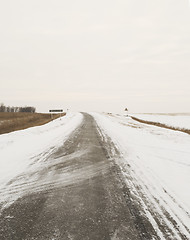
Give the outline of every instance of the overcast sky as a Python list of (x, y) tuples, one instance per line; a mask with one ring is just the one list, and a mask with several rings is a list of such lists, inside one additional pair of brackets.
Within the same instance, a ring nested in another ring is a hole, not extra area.
[(46, 111), (51, 108), (59, 108), (83, 111), (103, 111), (120, 112), (127, 106), (131, 112), (190, 112), (190, 5), (188, 0), (85, 0), (0, 0), (0, 101), (7, 105), (31, 105), (37, 107), (37, 111)]

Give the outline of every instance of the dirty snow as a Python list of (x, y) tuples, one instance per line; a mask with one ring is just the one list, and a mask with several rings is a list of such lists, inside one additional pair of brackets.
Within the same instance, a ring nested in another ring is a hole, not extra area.
[[(181, 239), (181, 231), (190, 240), (190, 190), (189, 186), (190, 180), (190, 136), (184, 133), (174, 131), (144, 124), (138, 122), (126, 117), (115, 115), (107, 115), (92, 113), (101, 129), (111, 138), (122, 154), (122, 158), (118, 162), (126, 178), (126, 182), (130, 185), (134, 195), (138, 196), (139, 192), (141, 191), (141, 195), (139, 198), (147, 216), (157, 232), (161, 239), (165, 239), (160, 228), (157, 224), (155, 218), (158, 215), (160, 219), (163, 219), (168, 228), (168, 239)], [(136, 186), (141, 186), (140, 190), (137, 191)], [(148, 200), (143, 200), (145, 195)]]
[(13, 178), (19, 174), (25, 171), (35, 160), (35, 156), (40, 155), (46, 157), (46, 153), (49, 154), (56, 148), (60, 146), (67, 138), (71, 132), (75, 130), (78, 125), (82, 122), (82, 114), (78, 113), (73, 113), (69, 112), (66, 116), (52, 121), (44, 125), (30, 128), (9, 133), (0, 135), (0, 188), (2, 187)]

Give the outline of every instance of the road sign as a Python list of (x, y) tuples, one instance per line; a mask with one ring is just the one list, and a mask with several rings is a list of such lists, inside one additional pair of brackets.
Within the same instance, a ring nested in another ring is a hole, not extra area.
[(51, 117), (53, 120), (53, 113), (57, 113), (58, 114), (59, 112), (61, 118), (61, 113), (64, 111), (61, 109), (52, 109), (54, 110), (49, 110), (50, 114), (51, 112)]
[(55, 110), (49, 110), (49, 112), (63, 112), (63, 110), (62, 109), (59, 109)]

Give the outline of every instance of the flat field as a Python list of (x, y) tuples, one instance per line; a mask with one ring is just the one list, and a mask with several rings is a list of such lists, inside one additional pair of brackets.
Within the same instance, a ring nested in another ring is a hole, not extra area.
[(135, 118), (141, 119), (147, 121), (155, 122), (168, 125), (169, 126), (182, 129), (189, 129), (190, 131), (190, 113), (181, 113), (177, 114), (131, 114), (132, 117), (137, 117)]
[[(25, 129), (31, 127), (42, 125), (51, 121), (56, 118), (60, 117), (60, 114), (52, 114), (53, 118), (52, 119), (51, 114), (35, 113), (13, 113), (1, 112), (0, 115), (0, 134), (8, 133), (16, 130), (20, 130)], [(62, 116), (66, 114), (64, 113), (63, 113)]]
[(178, 114), (130, 114), (134, 121), (135, 120), (139, 122), (157, 126), (160, 127), (178, 131), (186, 132), (184, 133), (190, 134), (190, 113), (180, 113)]

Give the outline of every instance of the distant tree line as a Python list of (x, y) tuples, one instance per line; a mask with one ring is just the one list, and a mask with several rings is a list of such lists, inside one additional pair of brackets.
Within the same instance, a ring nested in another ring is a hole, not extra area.
[(36, 109), (36, 108), (30, 106), (20, 107), (14, 107), (6, 106), (2, 103), (1, 102), (0, 108), (0, 112), (26, 112), (35, 113)]

